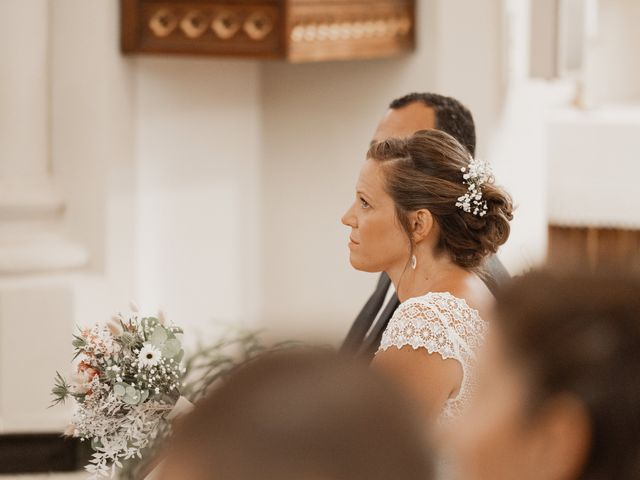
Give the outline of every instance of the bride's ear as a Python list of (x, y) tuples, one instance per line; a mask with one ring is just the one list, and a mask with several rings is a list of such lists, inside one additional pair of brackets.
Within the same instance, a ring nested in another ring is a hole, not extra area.
[(434, 225), (434, 218), (430, 211), (426, 209), (420, 209), (413, 213), (412, 217), (413, 237), (415, 243), (418, 243), (425, 239), (432, 232)]

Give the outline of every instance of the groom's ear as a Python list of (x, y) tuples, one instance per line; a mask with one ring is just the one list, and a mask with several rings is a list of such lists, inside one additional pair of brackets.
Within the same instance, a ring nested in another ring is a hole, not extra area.
[(434, 226), (434, 218), (430, 211), (426, 209), (420, 209), (413, 213), (412, 217), (413, 237), (415, 243), (418, 243), (427, 238), (432, 231)]

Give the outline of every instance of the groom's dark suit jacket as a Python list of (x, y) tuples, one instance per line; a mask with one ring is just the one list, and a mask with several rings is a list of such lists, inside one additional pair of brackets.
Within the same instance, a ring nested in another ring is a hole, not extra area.
[[(381, 341), (381, 337), (393, 314), (400, 303), (395, 293), (384, 308), (375, 325), (371, 326), (383, 305), (391, 281), (384, 272), (380, 277), (375, 290), (354, 321), (341, 348), (342, 352), (348, 353), (370, 361), (373, 357)], [(480, 276), (491, 292), (495, 294), (498, 289), (511, 279), (509, 274), (495, 254), (487, 262)]]

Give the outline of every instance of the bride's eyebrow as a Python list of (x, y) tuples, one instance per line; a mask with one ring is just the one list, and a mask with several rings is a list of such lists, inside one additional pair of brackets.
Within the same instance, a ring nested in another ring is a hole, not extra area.
[(357, 190), (357, 195), (362, 196), (368, 198), (372, 198), (368, 194), (361, 190)]

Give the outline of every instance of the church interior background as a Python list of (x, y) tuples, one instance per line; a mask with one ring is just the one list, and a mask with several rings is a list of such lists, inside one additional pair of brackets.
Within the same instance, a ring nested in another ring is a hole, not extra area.
[[(477, 122), (479, 155), (491, 161), (499, 182), (510, 191), (518, 205), (510, 239), (498, 254), (514, 276), (544, 262), (640, 264), (640, 204), (635, 183), (640, 176), (640, 3), (635, 0), (458, 0), (376, 1), (378, 17), (359, 19), (364, 1), (326, 2), (340, 20), (323, 24), (302, 0), (298, 17), (284, 18), (273, 1), (252, 10), (245, 1), (238, 14), (214, 20), (215, 0), (199, 8), (156, 11), (152, 1), (80, 0), (1, 0), (0, 13), (0, 436), (63, 430), (68, 410), (47, 408), (53, 371), (68, 368), (69, 338), (76, 325), (92, 324), (135, 301), (144, 312), (161, 310), (188, 330), (187, 344), (214, 338), (225, 328), (258, 328), (277, 338), (308, 338), (337, 345), (377, 278), (350, 269), (344, 228), (340, 223), (375, 125), (391, 99), (413, 91), (431, 91), (457, 97), (471, 109)], [(224, 44), (224, 36), (244, 35), (243, 42)], [(15, 339), (31, 337), (29, 350)]]

